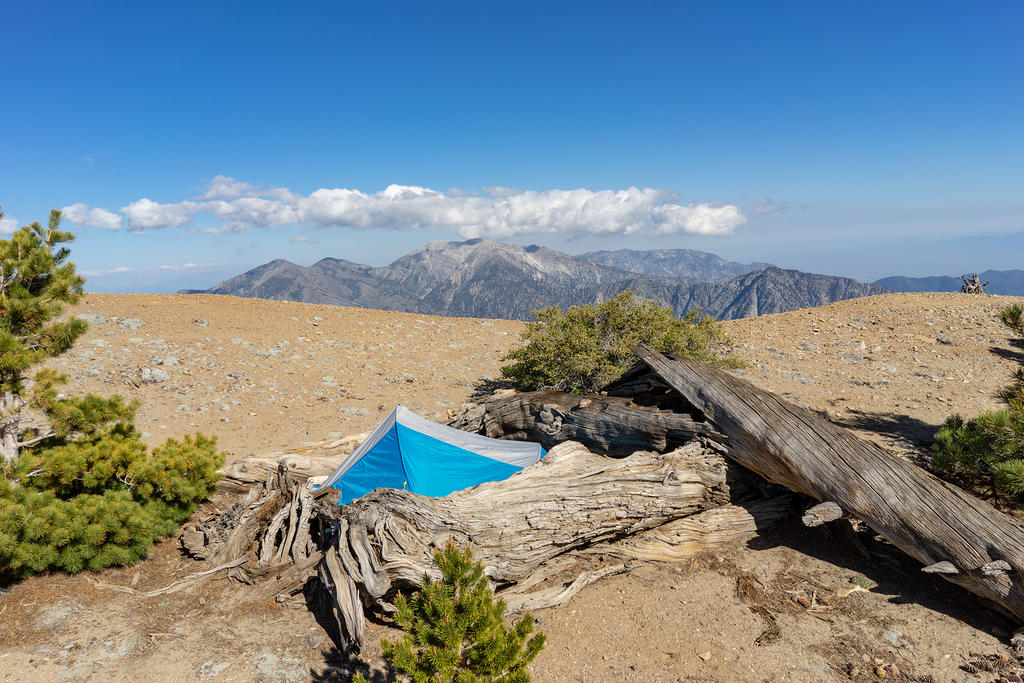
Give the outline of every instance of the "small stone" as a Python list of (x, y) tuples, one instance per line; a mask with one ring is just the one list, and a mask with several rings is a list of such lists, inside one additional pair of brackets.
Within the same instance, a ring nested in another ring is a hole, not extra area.
[(119, 321), (118, 324), (122, 328), (130, 330), (135, 330), (140, 328), (144, 326), (144, 322), (136, 318), (127, 318)]
[(216, 677), (221, 673), (232, 665), (228, 662), (216, 663), (209, 661), (201, 665), (199, 673), (200, 678), (212, 678)]
[(307, 639), (308, 644), (311, 649), (318, 649), (323, 643), (325, 639), (322, 635), (317, 635)]
[(208, 326), (208, 322), (204, 319), (203, 318), (199, 318), (199, 319), (194, 320), (193, 324), (198, 327), (206, 327)]
[(712, 658), (712, 654), (710, 651), (706, 651), (706, 652), (699, 654), (698, 657), (705, 662), (708, 661)]
[(170, 378), (170, 374), (164, 370), (157, 368), (143, 368), (141, 371), (141, 381), (144, 383), (158, 383), (168, 381)]
[(894, 646), (900, 646), (900, 640), (903, 634), (899, 629), (888, 629), (883, 633), (882, 638), (888, 643)]
[(87, 313), (85, 314), (81, 314), (74, 316), (91, 325), (97, 325), (106, 323), (107, 321), (106, 317), (100, 314)]
[(813, 343), (809, 342), (804, 342), (800, 345), (803, 350), (812, 352), (817, 351), (819, 347), (818, 344)]
[(935, 340), (939, 343), (945, 345), (955, 345), (955, 344), (951, 339), (943, 337), (939, 337)]

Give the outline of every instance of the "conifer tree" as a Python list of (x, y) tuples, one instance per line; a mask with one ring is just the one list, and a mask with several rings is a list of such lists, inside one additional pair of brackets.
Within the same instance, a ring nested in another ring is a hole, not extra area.
[[(47, 229), (35, 223), (17, 230), (9, 240), (0, 240), (0, 435), (3, 449), (0, 473), (0, 581), (54, 568), (72, 572), (134, 562), (145, 556), (155, 541), (173, 533), (203, 499), (213, 493), (225, 455), (216, 451), (216, 440), (197, 434), (148, 451), (133, 423), (137, 402), (91, 394), (61, 398), (56, 390), (67, 378), (51, 369), (41, 369), (29, 381), (26, 376), (30, 368), (67, 351), (88, 327), (79, 318), (60, 319), (64, 305), (78, 302), (84, 282), (67, 259), (72, 234), (59, 230), (60, 211), (52, 211)], [(46, 418), (43, 429), (22, 429), (22, 411), (29, 407)]]
[(528, 613), (508, 628), (504, 622), (506, 603), (502, 600), (496, 600), (481, 562), (473, 560), (471, 549), (460, 550), (452, 541), (434, 553), (434, 562), (443, 575), (438, 582), (426, 577), (421, 591), (410, 599), (397, 596), (395, 620), (406, 634), (397, 641), (380, 641), (384, 659), (399, 673), (408, 676), (416, 683), (436, 682), (527, 683), (530, 679), (527, 666), (543, 648), (545, 637), (543, 633), (533, 633), (533, 617)]
[(61, 321), (57, 319), (66, 304), (76, 304), (82, 292), (83, 278), (76, 275), (74, 265), (67, 260), (70, 251), (63, 245), (73, 240), (73, 234), (60, 230), (61, 211), (53, 210), (46, 228), (35, 222), (16, 231), (9, 240), (0, 240), (0, 450), (4, 465), (11, 465), (22, 448), (47, 438), (51, 433), (32, 434), (26, 439), (21, 429), (21, 413), (26, 406), (33, 405), (45, 412), (50, 408), (57, 408), (53, 386), (61, 381), (60, 375), (50, 372), (41, 373), (31, 391), (26, 388), (25, 375), (29, 368), (67, 351), (87, 328), (85, 322), (77, 318)]

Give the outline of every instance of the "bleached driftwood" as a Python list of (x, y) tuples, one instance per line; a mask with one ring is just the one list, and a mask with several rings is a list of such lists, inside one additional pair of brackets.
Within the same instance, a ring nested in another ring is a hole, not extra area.
[(802, 408), (796, 406), (727, 373), (690, 359), (667, 357), (645, 346), (634, 349), (646, 365), (690, 402), (727, 437), (727, 456), (742, 466), (792, 490), (835, 504), (839, 510), (859, 519), (909, 555), (926, 565), (924, 571), (935, 573), (1000, 606), (1019, 618), (1024, 618), (1024, 524), (916, 466)]
[[(436, 576), (431, 554), (450, 540), (471, 548), (485, 565), (498, 593), (517, 609), (557, 605), (600, 577), (623, 570), (630, 558), (674, 559), (746, 538), (787, 514), (787, 497), (766, 503), (747, 475), (696, 442), (666, 454), (639, 452), (620, 460), (594, 454), (578, 443), (566, 442), (552, 449), (545, 458), (504, 481), (483, 484), (440, 498), (429, 498), (405, 490), (379, 489), (346, 506), (337, 506), (337, 489), (314, 489), (314, 480), (303, 483), (284, 467), (226, 512), (195, 524), (182, 539), (191, 552), (219, 563), (232, 555), (246, 555), (249, 561), (231, 570), (237, 579), (256, 583), (259, 596), (298, 591), (315, 572), (324, 597), (335, 612), (342, 647), (358, 647), (363, 638), (364, 610), (389, 612), (395, 593), (420, 587), (424, 575)], [(746, 510), (731, 504), (730, 500), (749, 505)], [(599, 561), (599, 554), (617, 561)], [(690, 524), (674, 526), (688, 517)]]

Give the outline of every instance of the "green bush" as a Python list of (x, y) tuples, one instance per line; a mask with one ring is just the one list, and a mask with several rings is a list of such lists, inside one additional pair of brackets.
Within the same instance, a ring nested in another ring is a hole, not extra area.
[(416, 682), (438, 681), (524, 683), (531, 681), (527, 666), (543, 648), (545, 637), (543, 633), (533, 633), (533, 616), (526, 614), (509, 628), (504, 623), (506, 605), (503, 600), (496, 600), (481, 562), (473, 560), (471, 549), (461, 550), (450, 541), (444, 549), (434, 552), (434, 562), (443, 575), (439, 582), (426, 577), (421, 591), (408, 600), (400, 594), (396, 600), (395, 621), (406, 634), (397, 641), (381, 640), (383, 657), (397, 673), (406, 675)]
[(200, 502), (213, 492), (225, 455), (216, 451), (216, 440), (202, 435), (186, 436), (182, 442), (171, 439), (149, 453), (130, 423), (120, 422), (89, 435), (43, 441), (39, 447), (24, 449), (15, 465), (16, 477), (12, 480), (0, 478), (0, 569), (19, 577), (53, 568), (73, 572), (133, 563), (146, 555), (154, 542), (174, 533)]
[[(1024, 371), (1017, 369), (1014, 384), (1000, 392), (999, 396), (1008, 403), (1006, 408), (985, 413), (967, 421), (960, 415), (950, 416), (936, 434), (929, 467), (939, 476), (969, 489), (987, 488), (992, 497), (1008, 496), (1013, 504), (1019, 506), (1024, 502)], [(1018, 305), (1011, 305), (1001, 312), (1001, 321), (1019, 336), (1024, 337), (1024, 310)]]
[(736, 357), (722, 354), (721, 350), (733, 343), (714, 319), (695, 311), (681, 317), (674, 314), (672, 309), (655, 301), (637, 298), (634, 291), (625, 291), (614, 297), (599, 303), (573, 306), (564, 311), (557, 306), (534, 311), (537, 321), (529, 323), (521, 335), (524, 345), (508, 353), (503, 360), (514, 362), (502, 368), (502, 374), (524, 390), (554, 389), (574, 393), (590, 393), (621, 375), (636, 360), (631, 348), (643, 342), (662, 352), (694, 358), (719, 367), (738, 367), (743, 364)]

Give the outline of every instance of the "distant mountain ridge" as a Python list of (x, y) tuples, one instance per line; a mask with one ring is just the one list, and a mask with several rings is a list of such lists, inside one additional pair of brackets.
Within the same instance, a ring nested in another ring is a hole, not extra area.
[(748, 273), (774, 267), (771, 263), (757, 262), (746, 264), (728, 261), (712, 253), (686, 249), (644, 250), (621, 249), (612, 251), (597, 251), (580, 254), (578, 258), (585, 258), (633, 273), (662, 277), (687, 278), (697, 280), (717, 282)]
[[(953, 292), (960, 291), (962, 281), (959, 276), (931, 276), (918, 278), (902, 276), (892, 276), (876, 280), (873, 284), (890, 290), (894, 292)], [(989, 294), (1002, 295), (1024, 296), (1024, 270), (988, 270), (978, 274), (981, 282), (990, 282), (985, 291)]]
[[(214, 294), (350, 306), (441, 315), (529, 320), (534, 310), (547, 305), (569, 306), (609, 298), (624, 290), (635, 289), (640, 295), (663, 301), (681, 314), (699, 307), (716, 318), (725, 319), (787, 311), (887, 291), (850, 279), (771, 267), (750, 271), (756, 264), (737, 264), (706, 253), (687, 250), (661, 250), (644, 259), (645, 251), (595, 252), (598, 258), (637, 269), (681, 273), (673, 277), (636, 272), (535, 245), (525, 247), (480, 239), (459, 242), (433, 242), (381, 268), (327, 257), (306, 268), (278, 258), (204, 291)], [(679, 254), (680, 264), (672, 265), (673, 254)]]

